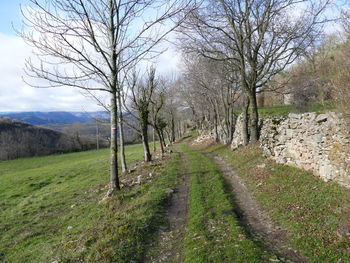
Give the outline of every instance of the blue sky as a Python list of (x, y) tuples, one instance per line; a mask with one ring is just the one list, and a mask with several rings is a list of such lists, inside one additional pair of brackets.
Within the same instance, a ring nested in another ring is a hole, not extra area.
[(2, 0), (0, 3), (0, 31), (1, 33), (10, 35), (11, 34), (15, 34), (15, 33), (12, 28), (12, 22), (15, 26), (16, 27), (20, 27), (21, 22), (20, 19), (20, 4), (24, 4), (29, 1), (21, 0)]

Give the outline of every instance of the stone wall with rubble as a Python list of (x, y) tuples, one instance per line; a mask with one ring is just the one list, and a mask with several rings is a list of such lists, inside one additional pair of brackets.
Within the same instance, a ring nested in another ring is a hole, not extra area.
[[(334, 181), (346, 187), (350, 187), (350, 143), (349, 120), (347, 120), (340, 114), (331, 112), (318, 115), (316, 113), (290, 114), (286, 117), (278, 117), (263, 119), (261, 125), (261, 133), (260, 140), (261, 146), (265, 155), (274, 159), (277, 163), (291, 165), (310, 171), (319, 176), (325, 181)], [(239, 118), (236, 128), (235, 138), (230, 147), (235, 148), (242, 144), (241, 127), (241, 118)]]

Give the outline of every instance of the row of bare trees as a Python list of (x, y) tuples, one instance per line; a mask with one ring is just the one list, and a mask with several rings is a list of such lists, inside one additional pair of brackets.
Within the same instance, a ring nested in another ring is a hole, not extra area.
[[(214, 130), (214, 134), (216, 141), (222, 141), (229, 144), (232, 141), (235, 124), (235, 117), (234, 110), (237, 110), (239, 97), (239, 85), (235, 72), (232, 72), (226, 63), (222, 61), (212, 60), (194, 53), (189, 53), (184, 59), (184, 64), (181, 88), (182, 86), (181, 94), (183, 103), (192, 111), (193, 118), (198, 129), (206, 129), (210, 128)], [(219, 134), (224, 134), (221, 138)], [(218, 132), (220, 128), (222, 132)]]
[[(191, 76), (191, 82), (196, 81), (194, 85), (201, 86), (196, 88), (198, 97), (202, 96), (201, 102), (205, 105), (210, 105), (214, 116), (214, 122), (217, 123), (219, 114), (218, 105), (220, 100), (215, 95), (227, 96), (231, 99), (225, 104), (233, 104), (237, 94), (246, 101), (242, 103), (245, 123), (244, 127), (245, 143), (258, 141), (259, 135), (259, 119), (257, 103), (257, 93), (261, 92), (276, 75), (280, 73), (301, 58), (305, 53), (319, 38), (326, 20), (323, 13), (330, 4), (330, 0), (215, 0), (213, 1), (202, 1), (201, 5), (191, 11), (189, 16), (182, 25), (180, 35), (182, 50), (188, 54), (192, 54), (191, 59), (200, 57), (195, 63), (200, 64), (199, 73), (206, 76)], [(230, 119), (231, 113), (219, 120), (225, 123), (231, 123)], [(219, 70), (222, 75), (215, 73), (212, 67)], [(248, 106), (250, 110), (250, 121), (248, 124)], [(227, 128), (227, 135), (232, 134), (231, 130)], [(225, 85), (232, 86), (228, 89), (224, 89)], [(229, 142), (232, 137), (228, 136), (226, 141)], [(217, 79), (226, 83), (218, 83)], [(210, 76), (216, 74), (215, 78)]]
[[(243, 129), (247, 142), (254, 142), (259, 139), (257, 100), (256, 96), (272, 78), (292, 64), (317, 40), (325, 21), (322, 14), (331, 0), (173, 0), (169, 1), (157, 0), (40, 0), (30, 0), (31, 6), (23, 11), (24, 27), (19, 33), (35, 50), (35, 57), (26, 62), (26, 72), (29, 77), (28, 81), (33, 85), (33, 79), (45, 79), (39, 87), (53, 87), (68, 86), (85, 90), (110, 112), (111, 135), (110, 140), (110, 174), (111, 186), (108, 195), (114, 194), (119, 188), (117, 153), (118, 154), (117, 131), (119, 131), (120, 155), (123, 173), (127, 170), (124, 149), (123, 125), (128, 125), (140, 134), (144, 147), (146, 161), (150, 161), (152, 157), (149, 144), (149, 131), (151, 126), (160, 142), (162, 152), (164, 152), (166, 135), (170, 143), (174, 142), (177, 135), (182, 135), (184, 128), (183, 114), (190, 107), (195, 121), (202, 124), (206, 121), (212, 123), (218, 140), (219, 134), (218, 129), (223, 129), (225, 136), (224, 141), (230, 144), (234, 130), (234, 110), (238, 99), (244, 109), (246, 124)], [(141, 65), (144, 61), (149, 61), (162, 52), (158, 45), (175, 29), (179, 34), (180, 46), (185, 56), (182, 80), (160, 78), (152, 67), (145, 72)], [(134, 115), (136, 122), (128, 124), (123, 118), (123, 111)], [(99, 98), (99, 91), (109, 95), (109, 104)], [(250, 122), (248, 126), (248, 108), (250, 108)]]
[[(119, 184), (117, 154), (118, 150), (117, 131), (119, 127), (122, 164), (122, 169), (126, 170), (125, 158), (123, 141), (122, 98), (125, 94), (126, 78), (138, 65), (140, 61), (154, 57), (161, 50), (156, 50), (157, 45), (171, 32), (178, 27), (191, 8), (193, 1), (179, 0), (166, 1), (156, 0), (82, 0), (78, 1), (74, 0), (30, 0), (31, 5), (22, 11), (24, 19), (24, 27), (19, 33), (25, 41), (34, 47), (35, 55), (34, 59), (28, 59), (26, 65), (26, 72), (29, 77), (30, 84), (34, 86), (33, 77), (46, 80), (40, 87), (57, 87), (66, 86), (73, 87), (88, 91), (89, 93), (102, 92), (109, 94), (110, 100), (108, 107), (110, 114), (111, 133), (110, 140), (110, 176), (111, 186), (108, 194), (111, 195), (120, 188)], [(148, 109), (142, 108), (150, 106), (149, 98), (151, 94), (149, 83), (136, 83), (140, 93), (134, 96), (134, 104), (142, 121), (141, 129), (144, 143), (147, 139)], [(142, 93), (142, 85), (147, 85), (147, 92)], [(150, 154), (146, 153), (146, 159), (150, 160)], [(161, 130), (161, 123), (156, 127)]]
[(147, 163), (152, 160), (149, 139), (149, 134), (150, 126), (153, 130), (153, 138), (157, 135), (160, 145), (161, 153), (164, 154), (166, 145), (165, 138), (165, 134), (167, 135), (169, 143), (173, 143), (177, 136), (175, 130), (175, 122), (177, 110), (177, 107), (174, 107), (172, 99), (174, 91), (177, 86), (177, 80), (156, 76), (156, 69), (151, 66), (142, 79), (136, 72), (132, 73), (126, 94), (127, 96), (123, 98), (123, 104), (125, 111), (134, 116), (137, 121), (136, 123), (124, 122), (130, 127), (134, 129), (141, 137), (144, 148), (144, 159)]

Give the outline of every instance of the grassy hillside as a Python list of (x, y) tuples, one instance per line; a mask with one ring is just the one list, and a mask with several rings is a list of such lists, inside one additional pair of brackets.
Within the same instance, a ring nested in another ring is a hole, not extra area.
[[(167, 198), (164, 194), (164, 189), (174, 182), (176, 169), (162, 173), (162, 177), (154, 179), (155, 184), (147, 184), (123, 190), (117, 198), (106, 204), (98, 204), (106, 192), (106, 188), (108, 180), (108, 150), (101, 150), (52, 156), (20, 159), (12, 161), (0, 162), (0, 261), (9, 263), (52, 262), (58, 259), (62, 262), (78, 262), (82, 259), (86, 262), (110, 262), (118, 257), (118, 262), (129, 262), (134, 258), (141, 257), (140, 241), (148, 236), (145, 233), (151, 228), (155, 213), (159, 213), (163, 206), (159, 205)], [(141, 145), (127, 146), (127, 157), (129, 162), (141, 159), (143, 154)], [(142, 214), (138, 216), (128, 210), (137, 211)], [(124, 236), (124, 240), (119, 240), (120, 236)], [(131, 209), (136, 206), (141, 209)], [(154, 170), (159, 168), (149, 167)]]

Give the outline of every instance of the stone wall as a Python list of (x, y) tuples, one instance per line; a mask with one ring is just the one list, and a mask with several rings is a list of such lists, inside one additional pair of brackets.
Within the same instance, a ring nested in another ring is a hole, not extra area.
[[(262, 120), (260, 142), (265, 155), (273, 159), (278, 163), (296, 166), (312, 172), (326, 181), (334, 181), (346, 187), (350, 187), (350, 136), (349, 127), (341, 114), (330, 112), (329, 113), (317, 115), (316, 113), (294, 114), (289, 114), (288, 117), (268, 118)], [(242, 144), (241, 126), (243, 118), (239, 117), (237, 122), (235, 136), (231, 146), (232, 148), (236, 148)]]

